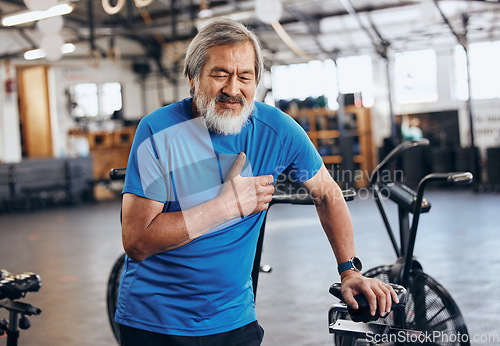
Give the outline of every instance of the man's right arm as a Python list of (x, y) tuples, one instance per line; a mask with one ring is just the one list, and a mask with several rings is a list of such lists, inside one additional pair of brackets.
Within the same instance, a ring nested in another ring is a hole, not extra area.
[(125, 251), (129, 257), (137, 261), (141, 261), (150, 256), (177, 248), (195, 239), (215, 227), (234, 218), (259, 212), (268, 208), (268, 204), (271, 200), (275, 188), (271, 185), (274, 178), (270, 175), (254, 177), (242, 177), (241, 172), (246, 159), (244, 154), (239, 154), (229, 173), (218, 197), (189, 209), (181, 211), (162, 213), (164, 205), (163, 203), (127, 193), (123, 195), (122, 216), (122, 240)]
[[(230, 219), (231, 216), (221, 200), (217, 198), (185, 211), (162, 213), (163, 203), (127, 193), (123, 197), (122, 230), (122, 239), (124, 248), (129, 257), (137, 261), (141, 261), (154, 254), (174, 249), (183, 245), (196, 238), (218, 224)], [(214, 210), (218, 212), (209, 212)]]

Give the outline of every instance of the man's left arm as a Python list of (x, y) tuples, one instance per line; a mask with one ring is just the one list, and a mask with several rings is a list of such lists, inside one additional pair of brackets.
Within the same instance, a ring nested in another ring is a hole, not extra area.
[[(327, 236), (335, 255), (338, 264), (343, 263), (355, 256), (355, 249), (353, 235), (353, 230), (351, 218), (340, 188), (323, 165), (314, 177), (302, 183), (312, 196), (315, 205), (323, 228)], [(378, 303), (379, 311), (389, 312), (392, 304), (392, 300), (397, 301), (397, 296), (393, 289), (389, 286), (377, 279), (366, 278), (359, 273), (353, 270), (348, 270), (341, 273), (342, 293), (346, 303), (356, 309), (358, 307), (354, 296), (362, 292), (369, 302), (371, 314), (374, 315)]]

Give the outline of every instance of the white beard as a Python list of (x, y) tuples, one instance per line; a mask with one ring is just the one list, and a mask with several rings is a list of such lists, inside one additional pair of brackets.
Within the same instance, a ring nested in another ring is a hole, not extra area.
[(253, 102), (249, 103), (242, 97), (238, 99), (242, 102), (243, 107), (239, 115), (235, 115), (233, 110), (227, 110), (221, 113), (216, 110), (216, 105), (220, 97), (219, 96), (211, 100), (205, 93), (201, 92), (199, 87), (197, 86), (195, 93), (195, 103), (198, 110), (205, 120), (206, 126), (211, 130), (224, 135), (234, 135), (240, 133), (243, 128), (247, 123), (250, 116), (253, 110), (254, 104)]

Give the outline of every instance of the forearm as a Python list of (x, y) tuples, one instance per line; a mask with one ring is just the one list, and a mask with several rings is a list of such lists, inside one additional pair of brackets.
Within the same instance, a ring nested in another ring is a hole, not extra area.
[(183, 211), (162, 213), (162, 204), (131, 195), (125, 195), (123, 206), (122, 239), (125, 250), (132, 259), (140, 261), (150, 256), (177, 248), (197, 238), (211, 229), (235, 217), (234, 210), (230, 211), (219, 197)]
[[(343, 200), (341, 190), (337, 187), (332, 190), (333, 196), (328, 196), (328, 192), (324, 198), (318, 199), (316, 204), (323, 227), (329, 239), (337, 260), (339, 264), (347, 261), (352, 258), (355, 254), (352, 226), (351, 219), (345, 201)], [(369, 303), (371, 316), (374, 316), (378, 306), (380, 312), (384, 311), (388, 314), (391, 310), (392, 300), (398, 302), (397, 295), (391, 287), (377, 279), (369, 279), (363, 276), (359, 272), (352, 270), (346, 270), (341, 274), (342, 288), (342, 294), (347, 304), (353, 306), (356, 310), (358, 306), (354, 296), (361, 293), (366, 297)]]
[(352, 258), (355, 254), (353, 235), (353, 229), (350, 215), (345, 201), (340, 188), (330, 175), (325, 166), (322, 166), (315, 176), (303, 184), (312, 196), (314, 202), (323, 228), (327, 236), (333, 250), (338, 263), (342, 263)]
[[(312, 195), (320, 220), (334, 252), (338, 264), (345, 262), (355, 256), (355, 251), (351, 218), (345, 201), (342, 196), (342, 192), (337, 184), (332, 178), (324, 166), (323, 166), (314, 177), (304, 183), (304, 185)], [(357, 303), (353, 296), (362, 292), (369, 301), (371, 314), (374, 315), (378, 304), (380, 311), (390, 312), (392, 299), (397, 302), (397, 296), (393, 289), (379, 280), (365, 278), (358, 272), (352, 270), (348, 270), (341, 273), (342, 285), (342, 294), (347, 304), (357, 308)]]
[(351, 218), (345, 201), (343, 198), (341, 190), (335, 182), (332, 182), (327, 190), (322, 196), (315, 196), (315, 205), (323, 228), (333, 250), (338, 264), (342, 263), (352, 258), (355, 254), (355, 249), (353, 235), (353, 230)]

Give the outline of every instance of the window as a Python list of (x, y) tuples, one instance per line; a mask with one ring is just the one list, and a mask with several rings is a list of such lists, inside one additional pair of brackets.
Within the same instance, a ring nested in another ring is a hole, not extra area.
[(97, 89), (97, 85), (93, 83), (84, 83), (80, 84), (76, 84), (70, 88), (71, 102), (71, 114), (75, 117), (93, 117), (98, 115), (98, 104)]
[(122, 110), (122, 100), (121, 87), (120, 83), (105, 83), (101, 84), (89, 83), (82, 83), (71, 86), (69, 90), (72, 116), (77, 117), (94, 117), (98, 116), (108, 118), (116, 111)]
[(393, 78), (394, 82), (394, 93), (396, 102), (405, 104), (412, 103), (435, 102), (438, 100), (437, 82), (437, 64), (435, 50), (422, 50), (416, 51), (400, 53), (395, 55), (394, 70)]
[[(498, 63), (500, 60), (500, 41), (494, 42), (486, 42), (471, 44), (469, 48), (471, 88), (471, 99), (487, 99), (500, 98), (500, 67)], [(459, 100), (467, 100), (468, 96), (467, 75), (467, 64), (465, 51), (460, 45), (455, 48), (454, 60), (455, 66), (455, 97)]]
[(374, 106), (373, 78), (371, 58), (366, 55), (338, 59), (339, 77), (339, 83), (341, 92), (345, 94), (361, 92), (362, 98), (363, 106), (368, 107)]
[(122, 100), (121, 87), (120, 83), (105, 83), (100, 85), (99, 102), (100, 114), (104, 116), (111, 116), (114, 112), (122, 109)]
[(308, 63), (283, 66), (277, 66), (272, 68), (272, 79), (273, 93), (275, 100), (286, 99), (304, 99), (308, 97), (316, 97), (333, 93), (330, 91), (334, 90), (336, 95), (336, 71), (330, 64), (319, 61), (312, 61)]
[(331, 109), (338, 109), (337, 99), (339, 87), (342, 93), (350, 93), (361, 92), (364, 106), (369, 107), (373, 105), (373, 82), (371, 60), (370, 56), (357, 56), (338, 59), (338, 72), (334, 62), (332, 60), (320, 61), (312, 61), (308, 63), (283, 66), (276, 66), (272, 68), (272, 77), (273, 95), (275, 100), (279, 100), (283, 99), (288, 100), (297, 99), (302, 100), (308, 97), (326, 96), (328, 100), (328, 107)]

